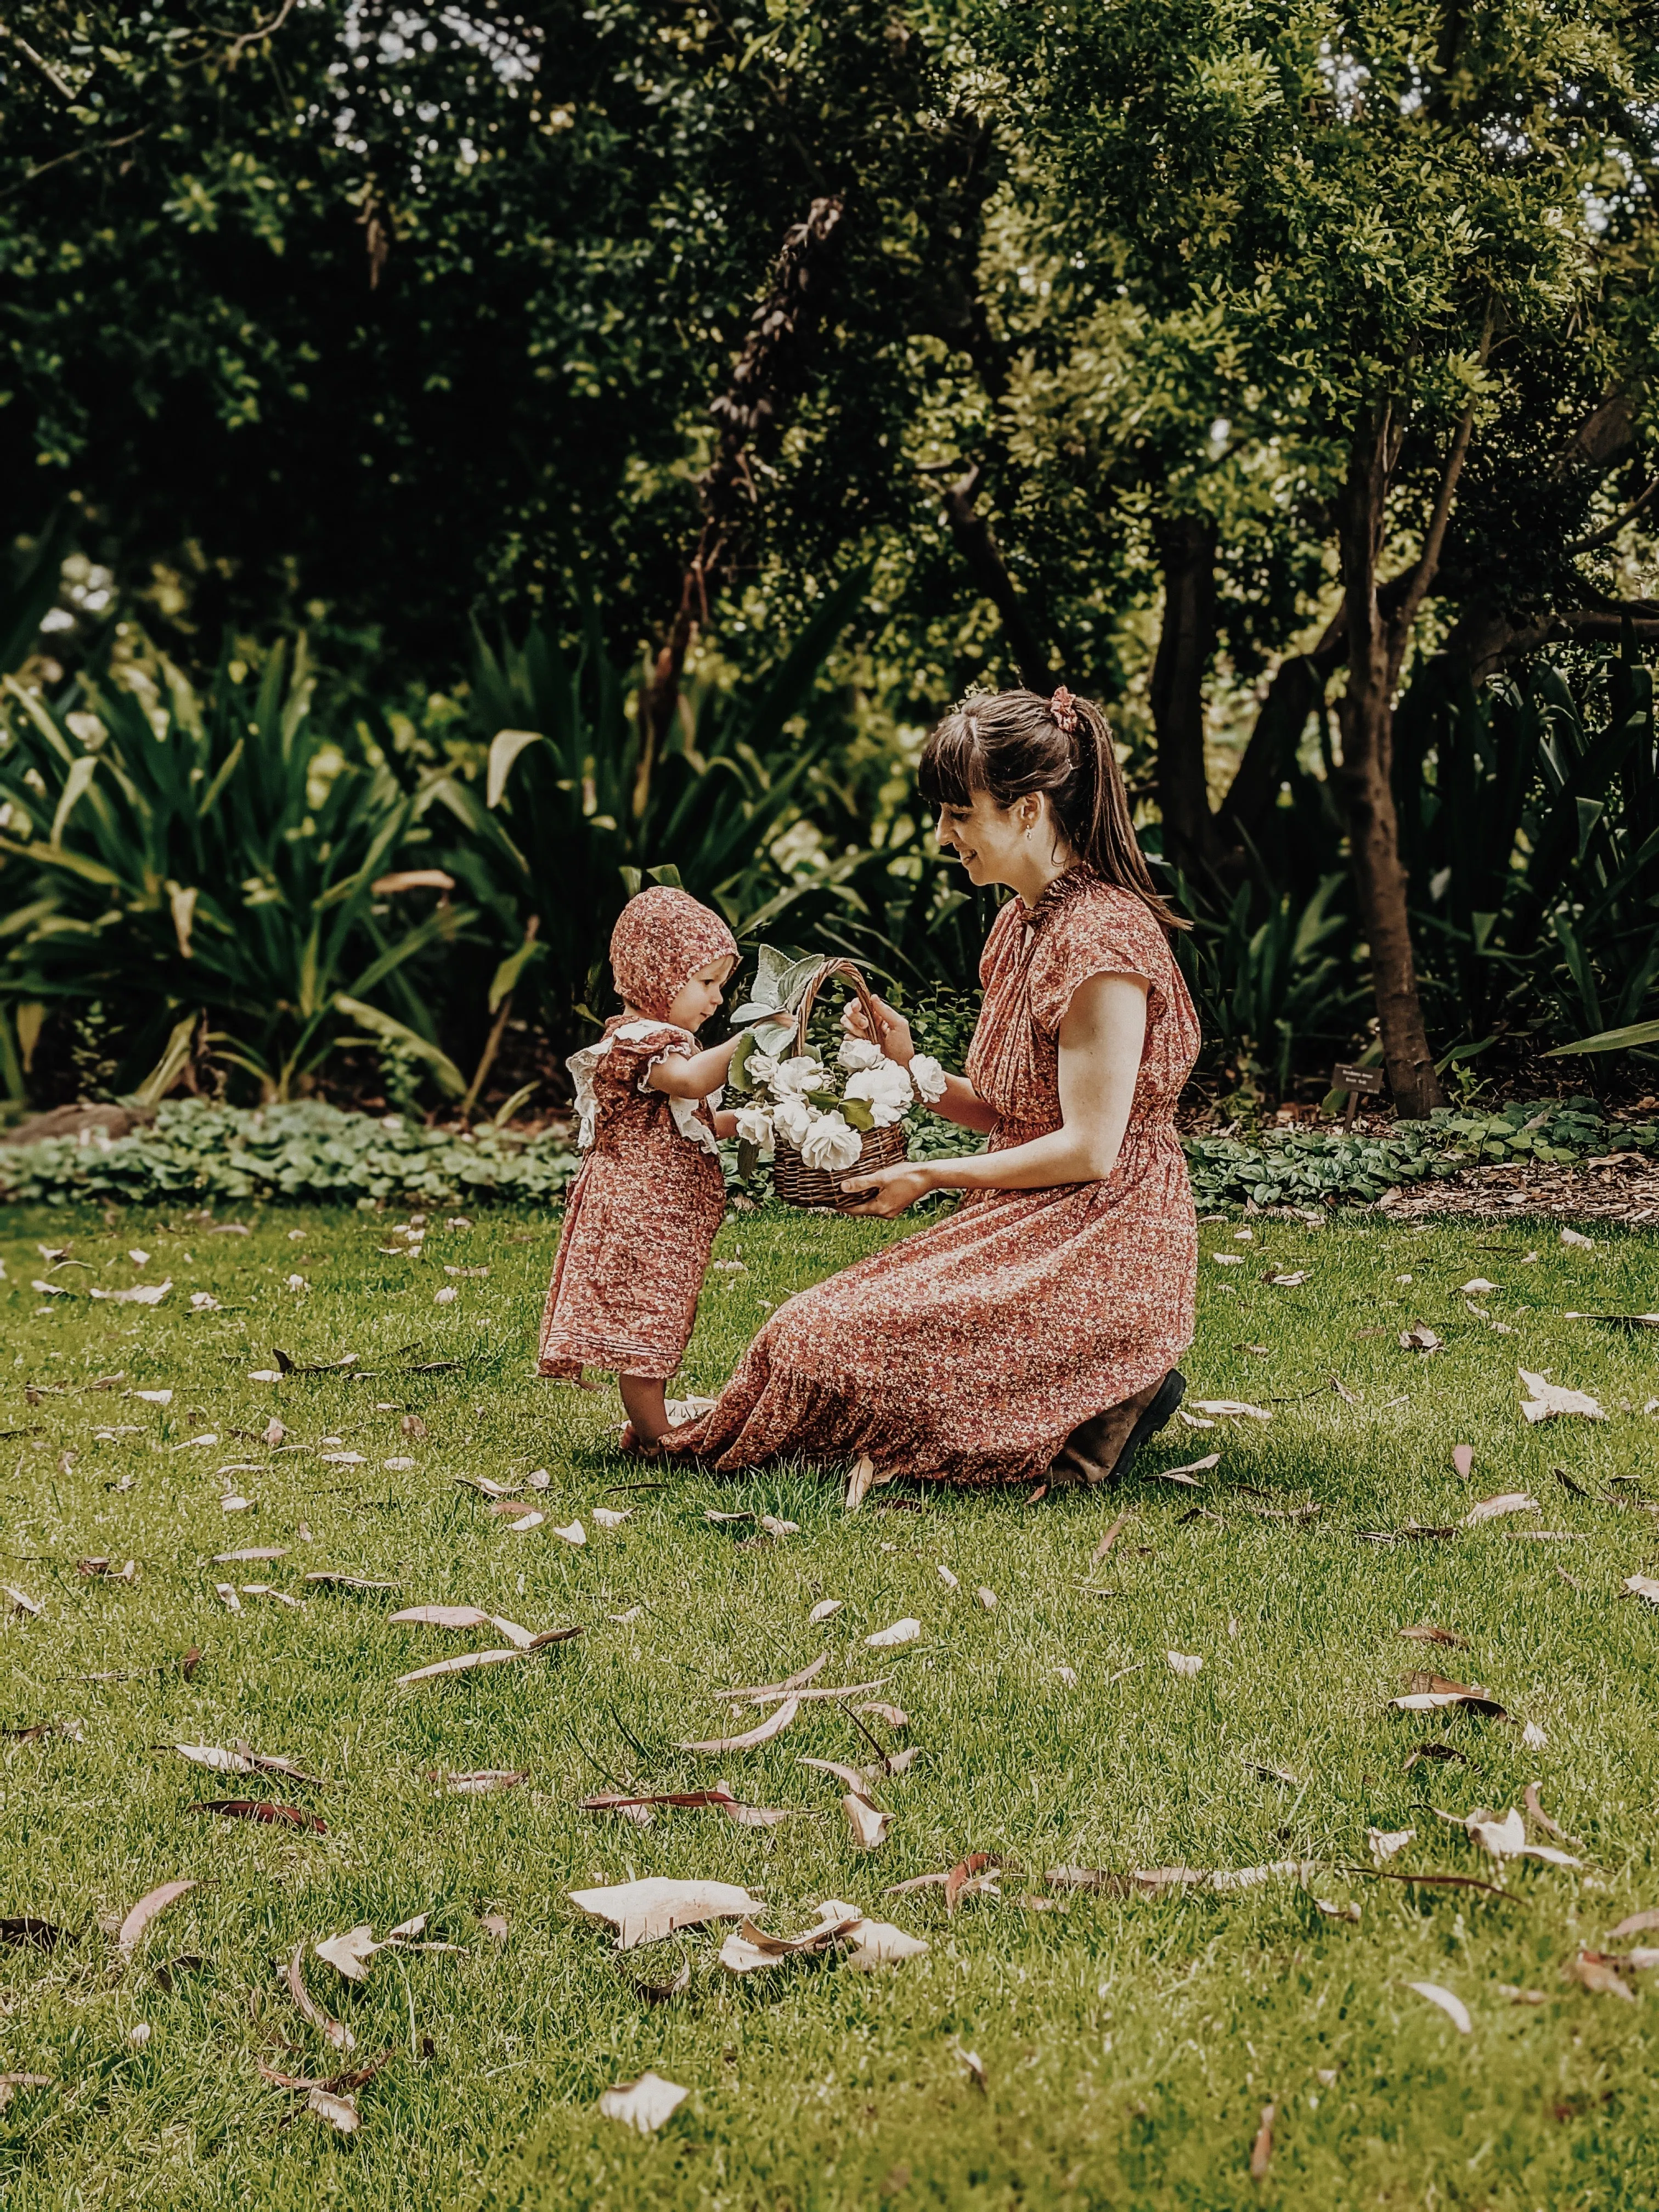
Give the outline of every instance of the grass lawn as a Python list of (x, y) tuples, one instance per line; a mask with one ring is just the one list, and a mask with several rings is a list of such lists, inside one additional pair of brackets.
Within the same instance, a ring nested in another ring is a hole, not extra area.
[[(1659, 2205), (1654, 1975), (1597, 1993), (1559, 1969), (1659, 1893), (1655, 1612), (1620, 1591), (1624, 1577), (1656, 1571), (1657, 1336), (1564, 1316), (1659, 1308), (1659, 1243), (1616, 1232), (1571, 1249), (1543, 1224), (1207, 1226), (1191, 1396), (1249, 1401), (1273, 1415), (1168, 1431), (1120, 1495), (908, 1494), (925, 1509), (841, 1511), (840, 1470), (785, 1469), (733, 1484), (681, 1474), (653, 1491), (609, 1446), (615, 1399), (538, 1384), (530, 1361), (555, 1231), (523, 1214), (431, 1225), (418, 1261), (384, 1252), (391, 1218), (270, 1210), (244, 1236), (218, 1233), (176, 1214), (0, 1217), (1, 1576), (42, 1607), (1, 1622), (0, 1913), (58, 1923), (58, 1948), (0, 1943), (5, 2072), (48, 2076), (0, 2111), (9, 2206), (684, 2208), (1416, 2206), (1516, 2212)], [(653, 1873), (749, 1884), (783, 1933), (840, 1898), (928, 1940), (927, 1955), (870, 1973), (830, 1955), (734, 1978), (716, 1964), (723, 1926), (620, 1954), (566, 1893)], [(915, 1760), (874, 1787), (892, 1826), (873, 1854), (854, 1849), (836, 1781), (799, 1761), (874, 1757), (842, 1707), (819, 1702), (765, 1747), (711, 1759), (674, 1747), (756, 1723), (711, 1691), (776, 1680), (828, 1650), (823, 1684), (883, 1678)], [(726, 1224), (690, 1364), (694, 1387), (715, 1384), (773, 1303), (902, 1230), (764, 1214)], [(387, 1622), (411, 1603), (452, 1603), (584, 1634), (514, 1663), (397, 1686), (406, 1671), (498, 1637)], [(1516, 1807), (1534, 1780), (1583, 1869), (1490, 1857), (1433, 1812)], [(590, 1791), (708, 1786), (805, 1817), (750, 1829), (711, 1809), (664, 1810), (649, 1829), (578, 1807)], [(1285, 1860), (1319, 1865), (1236, 1891), (1063, 1892), (1048, 1868), (1243, 1869)], [(309, 1943), (416, 1915), (465, 1954), (383, 1952), (349, 1984)], [(320, 2078), (390, 2049), (346, 2138), (258, 2070)], [(651, 2067), (691, 2094), (648, 2142), (596, 2111), (600, 2092)], [(1413, 1667), (1488, 1686), (1513, 1719), (1389, 1710)], [(1517, 1364), (1597, 1395), (1609, 1418), (1524, 1423)], [(975, 1850), (1004, 1859), (1000, 1897), (883, 1893)], [(241, 1741), (320, 1779), (212, 1773), (155, 1746)], [(1417, 1831), (1388, 1870), (1475, 1875), (1506, 1894), (1368, 1879), (1368, 1828)], [(459, 1476), (520, 1485), (545, 1468), (543, 1525), (517, 1532)], [(1474, 1500), (1514, 1490), (1541, 1509), (1388, 1547), (1363, 1533), (1459, 1522)], [(346, 2059), (305, 2021), (276, 1972), (304, 1942), (311, 1997), (356, 2035)], [(314, 1808), (326, 1833), (214, 1817), (192, 1806), (238, 1796)], [(122, 1955), (111, 1930), (139, 1897), (177, 1877), (197, 1881)], [(356, 1352), (364, 1370), (258, 1382), (278, 1345), (301, 1365)], [(46, 1297), (38, 1245), (73, 1240), (68, 1296)], [(499, 1795), (452, 1795), (444, 1777), (487, 1768), (527, 1774)], [(775, 1542), (708, 1510), (767, 1511), (801, 1524)], [(85, 1295), (172, 1278), (156, 1308)], [(1468, 2034), (1409, 1985), (1437, 1984), (1468, 2007)], [(1198, 1491), (1152, 1474), (1218, 1450)], [(398, 1584), (391, 1594), (303, 1581), (328, 1569)], [(907, 1614), (921, 1639), (869, 1651), (865, 1638)], [(136, 1583), (76, 1571), (88, 1556), (137, 1563)], [(665, 2003), (640, 1996), (686, 1960), (690, 1986)], [(1468, 1638), (1466, 1650), (1402, 1640), (1423, 1622)], [(1265, 2175), (1249, 2169), (1267, 2105), (1276, 2108)], [(1396, 1342), (1417, 1322), (1444, 1340), (1426, 1355)], [(1133, 1510), (1109, 1556), (1090, 1561), (1122, 1505)], [(216, 1565), (216, 1553), (270, 1547), (276, 1560)], [(300, 1451), (259, 1441), (274, 1413)]]

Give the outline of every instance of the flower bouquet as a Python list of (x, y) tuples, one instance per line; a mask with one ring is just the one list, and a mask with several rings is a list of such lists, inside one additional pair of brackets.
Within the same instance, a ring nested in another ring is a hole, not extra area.
[(872, 1037), (879, 1025), (870, 992), (857, 968), (846, 960), (792, 959), (763, 945), (753, 995), (732, 1017), (754, 1024), (732, 1058), (728, 1079), (732, 1090), (749, 1098), (737, 1111), (740, 1173), (747, 1174), (762, 1160), (771, 1159), (775, 1188), (784, 1201), (803, 1207), (845, 1207), (862, 1203), (862, 1194), (843, 1194), (840, 1178), (856, 1170), (896, 1165), (907, 1156), (902, 1116), (914, 1103), (935, 1103), (945, 1091), (944, 1071), (929, 1055), (916, 1054), (908, 1068), (888, 1058), (871, 1039), (844, 1036), (830, 1069), (808, 1042), (809, 1020), (820, 988), (834, 975), (848, 979), (861, 1002)]

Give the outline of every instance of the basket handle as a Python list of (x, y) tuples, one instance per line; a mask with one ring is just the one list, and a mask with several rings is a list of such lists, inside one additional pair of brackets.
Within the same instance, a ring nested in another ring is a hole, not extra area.
[(827, 959), (805, 988), (799, 1007), (796, 1024), (797, 1036), (796, 1051), (800, 1054), (808, 1051), (808, 1026), (819, 990), (831, 978), (840, 976), (850, 982), (864, 1012), (872, 1040), (878, 1040), (881, 1025), (873, 995), (857, 965), (846, 958)]

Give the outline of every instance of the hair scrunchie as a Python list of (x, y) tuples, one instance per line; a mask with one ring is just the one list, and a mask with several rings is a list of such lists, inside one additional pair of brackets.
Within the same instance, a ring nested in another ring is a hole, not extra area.
[(1060, 732), (1069, 738), (1075, 735), (1078, 725), (1074, 696), (1066, 686), (1061, 685), (1055, 690), (1048, 702), (1049, 712)]

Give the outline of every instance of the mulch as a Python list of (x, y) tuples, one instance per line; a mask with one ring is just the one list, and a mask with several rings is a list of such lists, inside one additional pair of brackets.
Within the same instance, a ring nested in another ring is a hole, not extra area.
[(1522, 1164), (1474, 1166), (1446, 1178), (1392, 1188), (1377, 1201), (1376, 1211), (1396, 1221), (1443, 1216), (1525, 1219), (1529, 1217), (1621, 1221), (1632, 1226), (1659, 1224), (1659, 1164), (1642, 1153), (1610, 1154), (1575, 1167)]

